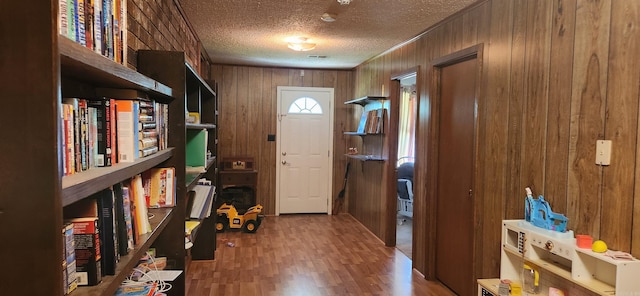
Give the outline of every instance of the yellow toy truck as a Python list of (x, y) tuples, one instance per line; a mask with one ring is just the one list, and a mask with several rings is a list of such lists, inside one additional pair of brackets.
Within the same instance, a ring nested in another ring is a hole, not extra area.
[(256, 205), (250, 208), (242, 215), (240, 215), (234, 206), (226, 203), (224, 203), (217, 209), (216, 232), (223, 232), (227, 229), (241, 229), (245, 232), (251, 233), (255, 233), (260, 225), (264, 215), (260, 214), (263, 207), (260, 205)]

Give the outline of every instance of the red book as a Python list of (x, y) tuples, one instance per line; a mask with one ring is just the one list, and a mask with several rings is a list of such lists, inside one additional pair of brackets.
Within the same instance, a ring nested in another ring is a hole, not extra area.
[(76, 258), (76, 272), (78, 279), (78, 285), (96, 285), (101, 282), (102, 277), (101, 266), (101, 260), (98, 217), (89, 217), (87, 218), (78, 218), (70, 219), (69, 222), (73, 223)]

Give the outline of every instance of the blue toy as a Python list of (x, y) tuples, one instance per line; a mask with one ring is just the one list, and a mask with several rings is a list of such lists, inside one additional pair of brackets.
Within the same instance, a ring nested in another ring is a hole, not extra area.
[(568, 218), (562, 214), (554, 213), (551, 208), (548, 202), (543, 199), (545, 198), (541, 195), (536, 199), (534, 198), (530, 187), (525, 188), (527, 195), (525, 202), (525, 220), (531, 223), (535, 226), (546, 229), (559, 232), (566, 232), (566, 229)]

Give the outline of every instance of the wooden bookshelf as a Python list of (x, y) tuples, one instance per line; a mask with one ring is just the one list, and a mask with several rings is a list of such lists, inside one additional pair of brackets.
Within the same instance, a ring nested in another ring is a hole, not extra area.
[[(358, 136), (362, 138), (360, 154), (345, 154), (346, 158), (355, 159), (361, 161), (386, 161), (387, 159), (386, 152), (384, 148), (385, 138), (385, 132), (378, 132), (372, 133), (352, 131), (346, 131), (342, 133), (347, 136)], [(388, 108), (388, 101), (386, 96), (366, 96), (344, 102), (345, 105), (357, 105), (362, 106), (360, 114), (363, 119), (366, 111), (367, 112), (384, 108)], [(380, 131), (384, 131), (385, 125), (388, 125), (388, 120), (390, 119), (384, 117), (384, 114), (388, 114), (388, 112), (384, 112), (381, 118), (382, 121), (380, 123), (381, 127)]]
[[(4, 271), (0, 291), (11, 291), (23, 295), (63, 295), (62, 263), (63, 259), (63, 209), (67, 206), (87, 198), (92, 194), (155, 166), (175, 167), (178, 184), (184, 184), (184, 137), (180, 137), (179, 128), (184, 129), (185, 97), (176, 97), (172, 87), (153, 78), (108, 59), (60, 35), (58, 25), (58, 3), (37, 4), (23, 1), (3, 1), (0, 5), (0, 26), (7, 27), (23, 22), (25, 14), (29, 16), (29, 25), (20, 30), (8, 30), (3, 33), (4, 44), (0, 49), (0, 76), (4, 82), (0, 92), (3, 102), (0, 111), (0, 132), (3, 142), (0, 146), (0, 162), (2, 166), (2, 185), (0, 189), (0, 224), (5, 225), (21, 225), (14, 227), (0, 227), (0, 261), (11, 268)], [(161, 151), (132, 163), (116, 164), (111, 167), (90, 169), (64, 178), (61, 108), (62, 97), (94, 98), (98, 88), (122, 88), (139, 90), (147, 94), (150, 98), (169, 106), (169, 146), (174, 148)], [(78, 287), (71, 295), (111, 295), (128, 275), (149, 247), (155, 247), (159, 256), (166, 256), (172, 269), (184, 270), (184, 209), (179, 206), (184, 203), (184, 186), (178, 189), (176, 208), (151, 209), (153, 231), (141, 236), (134, 250), (122, 257), (116, 268), (116, 275), (104, 277), (101, 283), (93, 287)], [(184, 274), (172, 283), (171, 295), (185, 295)]]
[[(217, 114), (218, 100), (215, 83), (207, 83), (187, 62), (183, 52), (170, 51), (138, 50), (139, 71), (152, 78), (165, 83), (173, 89), (175, 97), (185, 100), (186, 110), (181, 114), (175, 114), (176, 118), (184, 120), (186, 112), (197, 112), (200, 116), (200, 124), (184, 123), (179, 135), (173, 135), (182, 139), (186, 138), (187, 129), (207, 129), (208, 133), (207, 148), (211, 153), (211, 157), (207, 161), (203, 172), (186, 174), (184, 179), (178, 179), (179, 186), (186, 196), (187, 192), (192, 189), (200, 178), (211, 180), (213, 185), (217, 185), (218, 162), (217, 157)], [(216, 243), (215, 220), (215, 214), (203, 220), (198, 230), (198, 240), (192, 240), (193, 244), (190, 250), (193, 259), (214, 259)], [(186, 203), (181, 203), (180, 208), (184, 216), (191, 210), (186, 208)], [(181, 146), (179, 153), (185, 154), (185, 148)]]

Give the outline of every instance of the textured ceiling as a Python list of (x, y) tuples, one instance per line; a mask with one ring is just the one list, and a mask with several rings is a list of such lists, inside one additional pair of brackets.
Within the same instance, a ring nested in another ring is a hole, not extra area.
[[(348, 5), (341, 5), (335, 0), (179, 0), (184, 11), (197, 33), (205, 49), (215, 64), (225, 64), (303, 68), (350, 69), (379, 54), (418, 35), (436, 23), (476, 1), (477, 0), (354, 0)], [(295, 52), (288, 48), (285, 39), (294, 36), (305, 36), (318, 45), (314, 50), (303, 52)], [(325, 22), (320, 19), (323, 13), (335, 14), (336, 22)], [(309, 56), (326, 56), (326, 58), (314, 58)]]

